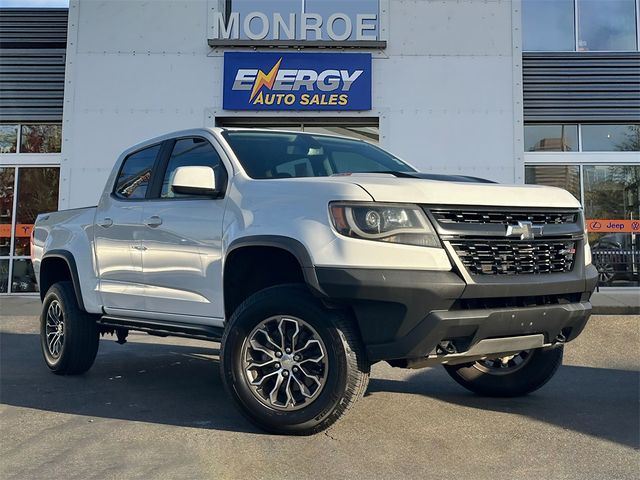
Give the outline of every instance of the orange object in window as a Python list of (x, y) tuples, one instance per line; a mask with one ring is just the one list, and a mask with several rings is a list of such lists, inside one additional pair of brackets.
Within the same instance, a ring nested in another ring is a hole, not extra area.
[(605, 232), (606, 233), (616, 232), (629, 233), (640, 233), (640, 220), (612, 219), (588, 219), (586, 222), (588, 232), (593, 233)]

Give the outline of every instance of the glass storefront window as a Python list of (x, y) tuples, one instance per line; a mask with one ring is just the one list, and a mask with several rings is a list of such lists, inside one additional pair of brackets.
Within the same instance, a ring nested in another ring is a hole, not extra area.
[(11, 167), (0, 168), (0, 257), (10, 255), (11, 235), (14, 193), (15, 168)]
[(637, 49), (636, 24), (636, 0), (578, 0), (577, 6), (578, 12), (578, 51), (628, 51)]
[(574, 6), (573, 0), (523, 0), (522, 13), (523, 47), (525, 51), (575, 51)]
[[(36, 292), (37, 287), (30, 259), (30, 237), (37, 214), (58, 210), (59, 167), (1, 167), (0, 172), (0, 293)], [(17, 182), (17, 191), (14, 193), (14, 186)], [(13, 252), (10, 250), (13, 242)]]
[[(584, 201), (585, 215), (590, 232), (589, 237), (593, 255), (594, 265), (600, 270), (600, 284), (621, 286), (638, 284), (640, 268), (640, 234), (622, 227), (620, 220), (640, 220), (640, 165), (616, 166), (590, 165), (583, 167), (585, 197)], [(598, 233), (597, 229), (610, 230), (618, 228), (620, 226), (621, 231), (609, 231)], [(634, 222), (630, 222), (632, 229)]]
[(640, 125), (581, 125), (582, 139), (582, 151), (640, 151)]
[(9, 259), (0, 259), (0, 293), (8, 293), (9, 266)]
[(574, 195), (580, 201), (580, 167), (573, 165), (530, 165), (525, 167), (525, 183), (530, 184), (551, 186), (565, 189)]
[(61, 153), (62, 129), (60, 124), (36, 124), (34, 125), (22, 125), (21, 130), (21, 138), (20, 153)]
[(16, 153), (17, 149), (18, 125), (0, 125), (0, 154)]
[(57, 210), (58, 204), (59, 182), (59, 168), (55, 167), (21, 167), (19, 171), (18, 180), (14, 248), (14, 256), (30, 256), (30, 234), (38, 214)]
[(29, 259), (14, 259), (13, 264), (11, 286), (11, 293), (26, 293), (38, 291), (37, 283), (31, 262)]
[(526, 152), (564, 151), (578, 151), (578, 125), (525, 125), (524, 129), (525, 149)]

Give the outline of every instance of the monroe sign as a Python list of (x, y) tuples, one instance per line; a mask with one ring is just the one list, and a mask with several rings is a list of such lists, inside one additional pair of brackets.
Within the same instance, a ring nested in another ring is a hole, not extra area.
[(231, 11), (213, 11), (212, 37), (208, 43), (229, 43), (236, 40), (240, 43), (255, 42), (289, 42), (293, 41), (312, 42), (341, 42), (345, 43), (370, 42), (377, 42), (379, 38), (378, 32), (379, 26), (378, 0), (339, 1), (327, 0), (316, 0), (277, 2), (262, 2), (255, 0), (236, 0), (231, 3)]

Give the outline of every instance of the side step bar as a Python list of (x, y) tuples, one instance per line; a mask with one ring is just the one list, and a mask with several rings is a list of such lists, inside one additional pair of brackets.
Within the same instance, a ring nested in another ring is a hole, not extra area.
[(100, 325), (117, 328), (124, 328), (146, 332), (152, 335), (163, 336), (175, 336), (199, 339), (203, 340), (216, 341), (221, 340), (224, 330), (223, 328), (204, 325), (185, 324), (176, 322), (171, 322), (160, 320), (137, 319), (107, 315), (103, 315), (97, 323)]

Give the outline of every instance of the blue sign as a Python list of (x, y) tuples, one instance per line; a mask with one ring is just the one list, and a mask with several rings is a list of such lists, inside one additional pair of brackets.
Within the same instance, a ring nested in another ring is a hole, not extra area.
[(360, 53), (356, 54), (346, 53), (331, 54), (319, 53), (278, 53), (224, 52), (224, 85), (223, 108), (229, 110), (289, 110), (308, 111), (331, 110), (344, 111), (351, 110), (370, 110), (372, 77), (371, 72), (371, 54)]

